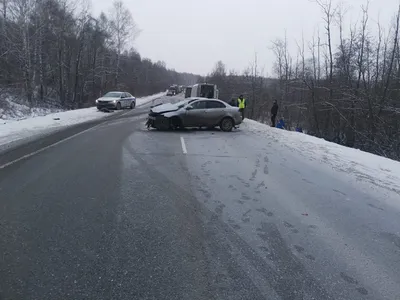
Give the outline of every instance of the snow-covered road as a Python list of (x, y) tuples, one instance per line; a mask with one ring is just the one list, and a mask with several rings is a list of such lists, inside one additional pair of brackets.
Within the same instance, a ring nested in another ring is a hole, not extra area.
[(400, 295), (400, 250), (400, 163), (356, 150), (347, 148), (300, 133), (285, 131), (247, 120), (235, 131), (228, 133), (215, 130), (190, 130), (167, 132), (148, 130), (144, 127), (145, 110), (128, 111), (126, 116), (110, 120), (62, 143), (0, 169), (0, 185), (3, 207), (0, 216), (3, 237), (0, 241), (6, 259), (0, 262), (1, 288), (4, 298), (64, 299), (66, 295), (73, 298), (107, 299), (115, 296), (120, 299), (135, 299), (138, 295), (147, 299), (203, 299), (362, 300), (394, 300)]
[[(214, 214), (206, 222), (222, 230), (216, 234), (234, 257), (235, 263), (239, 264), (259, 291), (264, 292), (265, 299), (393, 299), (400, 295), (399, 281), (400, 261), (398, 257), (400, 242), (400, 162), (395, 161), (335, 144), (297, 132), (288, 132), (246, 119), (238, 131), (228, 134), (217, 131), (149, 132), (134, 132), (127, 146), (131, 148), (130, 153), (147, 153), (143, 156), (131, 154), (127, 157), (144, 159), (152, 171), (160, 172), (174, 184), (181, 186), (185, 175), (190, 177), (190, 191), (195, 194), (195, 198)], [(180, 152), (186, 157), (183, 161), (175, 155)], [(176, 179), (170, 178), (168, 174), (178, 174)], [(226, 224), (234, 233), (230, 233), (222, 224)], [(228, 263), (228, 259), (220, 263)]]
[[(399, 276), (400, 262), (398, 258), (400, 243), (400, 162), (334, 144), (304, 134), (276, 129), (247, 119), (238, 132), (229, 135), (219, 132), (191, 132), (184, 135), (188, 171), (193, 179), (192, 183), (197, 192), (197, 199), (201, 199), (206, 207), (217, 214), (224, 223), (229, 224), (254, 252), (255, 256), (264, 258), (264, 273), (267, 279), (262, 283), (284, 287), (277, 294), (284, 299), (363, 299), (395, 299), (400, 295)], [(240, 245), (232, 245), (233, 251), (241, 252)], [(303, 297), (298, 297), (299, 289)]]

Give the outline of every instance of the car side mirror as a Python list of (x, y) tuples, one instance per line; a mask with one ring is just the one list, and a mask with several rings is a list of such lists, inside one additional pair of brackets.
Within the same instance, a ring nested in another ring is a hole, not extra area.
[(193, 108), (193, 107), (189, 105), (189, 106), (186, 107), (186, 110), (192, 110)]

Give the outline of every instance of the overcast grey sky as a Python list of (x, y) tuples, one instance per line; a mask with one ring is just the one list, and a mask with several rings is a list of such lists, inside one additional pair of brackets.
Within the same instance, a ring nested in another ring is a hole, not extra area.
[[(277, 37), (283, 37), (286, 28), (288, 40), (294, 51), (296, 47), (295, 40), (301, 40), (302, 30), (306, 39), (310, 39), (318, 25), (323, 31), (321, 10), (314, 1), (306, 0), (124, 0), (125, 4), (129, 8), (138, 27), (142, 30), (134, 45), (143, 57), (148, 57), (154, 61), (161, 60), (166, 61), (167, 67), (182, 71), (191, 72), (204, 75), (211, 71), (216, 61), (221, 60), (226, 64), (228, 69), (234, 69), (241, 72), (247, 67), (257, 51), (260, 64), (268, 74), (272, 74), (272, 69), (274, 58), (270, 49), (271, 41)], [(378, 16), (383, 26), (388, 26), (397, 10), (399, 0), (370, 0), (370, 24), (372, 34), (376, 30), (375, 26)], [(332, 0), (335, 4), (341, 2), (350, 8), (346, 16), (347, 22), (359, 20), (361, 12), (360, 7), (367, 0), (350, 0), (344, 1)], [(101, 11), (108, 12), (111, 6), (112, 0), (92, 0), (92, 11), (97, 15)]]

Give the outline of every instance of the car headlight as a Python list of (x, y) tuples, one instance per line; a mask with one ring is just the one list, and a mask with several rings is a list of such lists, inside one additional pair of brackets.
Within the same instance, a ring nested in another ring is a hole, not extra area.
[(115, 103), (118, 101), (116, 100), (111, 101), (114, 103)]
[(98, 103), (98, 99), (96, 99), (95, 101), (96, 105)]

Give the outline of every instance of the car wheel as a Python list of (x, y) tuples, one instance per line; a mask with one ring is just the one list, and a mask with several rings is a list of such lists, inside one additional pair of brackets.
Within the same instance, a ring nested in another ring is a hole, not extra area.
[(174, 130), (182, 128), (182, 122), (180, 118), (178, 117), (174, 117), (170, 119), (170, 128)]
[(116, 106), (117, 111), (118, 110), (121, 110), (121, 104), (119, 101)]
[(165, 131), (170, 129), (170, 121), (169, 119), (164, 117), (161, 117), (156, 119), (155, 124), (156, 129), (161, 131)]
[(130, 109), (134, 109), (136, 104), (135, 101), (132, 101), (130, 107)]
[(220, 126), (221, 130), (227, 132), (232, 131), (232, 130), (234, 126), (234, 122), (232, 118), (226, 117), (223, 119), (222, 120)]

